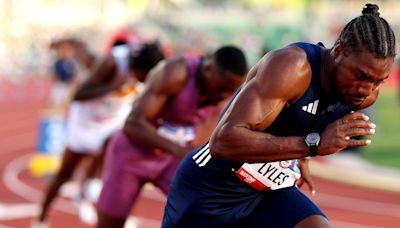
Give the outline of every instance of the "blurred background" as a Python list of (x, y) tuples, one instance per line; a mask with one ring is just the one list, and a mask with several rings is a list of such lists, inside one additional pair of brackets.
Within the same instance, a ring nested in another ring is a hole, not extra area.
[[(331, 47), (345, 24), (353, 18), (361, 14), (362, 7), (368, 2), (353, 0), (145, 0), (0, 0), (0, 146), (2, 181), (0, 193), (0, 227), (29, 227), (29, 221), (34, 217), (48, 176), (57, 169), (57, 160), (33, 160), (32, 155), (51, 153), (58, 156), (63, 146), (63, 127), (54, 122), (51, 130), (46, 130), (44, 124), (52, 114), (48, 107), (54, 75), (52, 66), (55, 58), (54, 43), (62, 39), (69, 39), (79, 42), (80, 46), (71, 53), (79, 63), (82, 50), (99, 58), (108, 53), (112, 42), (118, 37), (124, 36), (142, 41), (158, 40), (168, 57), (176, 56), (184, 53), (203, 54), (223, 44), (237, 44), (244, 50), (251, 66), (268, 50), (282, 47), (296, 41), (323, 42), (326, 47)], [(313, 174), (325, 193), (316, 199), (332, 218), (336, 227), (400, 227), (400, 151), (400, 124), (399, 67), (397, 58), (392, 74), (389, 79), (382, 87), (380, 98), (375, 106), (365, 111), (377, 125), (377, 132), (373, 137), (371, 146), (354, 151), (350, 150), (335, 158), (322, 158), (315, 161)], [(144, 194), (148, 199), (137, 205), (132, 215), (146, 217), (154, 222), (140, 227), (156, 227), (162, 213), (164, 196), (157, 192), (155, 198), (152, 194)], [(369, 1), (379, 5), (381, 15), (390, 23), (396, 34), (400, 38), (400, 1), (394, 0)], [(343, 216), (357, 210), (349, 206), (330, 206), (335, 197), (343, 197), (343, 190), (330, 190), (329, 183), (344, 189), (354, 185), (359, 196), (366, 195), (359, 201), (343, 200), (347, 203), (365, 205), (352, 217)], [(86, 226), (73, 218), (76, 210), (72, 209), (59, 209), (52, 215), (53, 224), (67, 214), (75, 226)], [(363, 202), (367, 197), (388, 194), (382, 202)], [(84, 64), (76, 63), (79, 76), (84, 81), (86, 72)], [(146, 215), (143, 211), (151, 205), (154, 215)], [(363, 177), (350, 175), (357, 169), (361, 170)], [(379, 209), (384, 203), (390, 212)], [(376, 219), (384, 214), (390, 217)], [(330, 193), (334, 197), (322, 198)], [(365, 208), (376, 208), (370, 211)]]
[[(244, 49), (251, 65), (255, 63), (266, 51), (284, 46), (294, 41), (322, 42), (328, 47), (332, 46), (344, 24), (359, 14), (365, 1), (315, 0), (217, 0), (89, 0), (85, 1), (71, 0), (1, 0), (0, 5), (2, 10), (0, 16), (0, 82), (16, 85), (32, 80), (41, 85), (40, 80), (48, 80), (51, 76), (51, 66), (54, 54), (50, 49), (50, 44), (58, 39), (73, 38), (85, 43), (93, 54), (102, 55), (107, 51), (113, 38), (129, 30), (140, 40), (159, 40), (170, 56), (185, 53), (203, 53), (225, 43), (231, 43), (239, 45)], [(375, 150), (375, 145), (394, 152), (400, 143), (397, 139), (400, 133), (397, 115), (399, 103), (397, 97), (398, 71), (397, 63), (392, 75), (384, 86), (382, 97), (374, 109), (378, 120), (390, 124), (381, 123), (386, 129), (378, 132), (377, 137), (385, 143), (376, 143), (370, 148)], [(398, 36), (400, 27), (399, 1), (384, 0), (374, 2), (379, 4), (381, 15), (387, 19)], [(366, 154), (366, 158), (385, 165), (400, 166), (400, 160), (389, 156), (382, 156), (383, 152)], [(16, 99), (22, 96), (45, 96), (44, 90), (31, 95), (17, 87), (10, 92), (5, 88), (0, 89), (0, 102), (4, 102), (6, 93)]]

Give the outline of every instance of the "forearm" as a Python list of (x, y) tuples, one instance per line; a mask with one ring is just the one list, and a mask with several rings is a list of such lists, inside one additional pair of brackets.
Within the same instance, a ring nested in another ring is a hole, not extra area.
[(210, 148), (213, 158), (220, 159), (242, 162), (250, 162), (250, 163), (286, 160), (302, 158), (308, 156), (308, 148), (304, 141), (304, 137), (295, 136), (287, 137), (282, 137), (276, 136), (262, 132), (255, 131), (242, 127), (234, 127), (229, 130), (229, 133), (222, 131), (216, 133), (212, 138), (210, 142)]
[(74, 100), (86, 100), (95, 98), (101, 96), (114, 90), (116, 90), (115, 89), (111, 83), (107, 83), (109, 84), (99, 85), (84, 85), (78, 89), (76, 93), (75, 92)]
[(135, 121), (128, 120), (123, 129), (125, 134), (133, 141), (144, 145), (151, 148), (156, 148), (168, 153), (174, 154), (178, 154), (181, 149), (179, 145), (159, 135), (155, 127), (146, 121), (134, 120)]

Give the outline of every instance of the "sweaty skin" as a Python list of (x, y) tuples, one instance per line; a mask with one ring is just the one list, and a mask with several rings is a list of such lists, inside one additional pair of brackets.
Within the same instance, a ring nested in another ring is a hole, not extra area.
[[(249, 73), (240, 93), (224, 115), (214, 132), (210, 141), (210, 150), (213, 158), (242, 162), (267, 162), (303, 158), (308, 156), (309, 152), (308, 148), (304, 142), (304, 137), (297, 136), (287, 137), (279, 137), (263, 132), (276, 118), (283, 109), (289, 106), (303, 95), (311, 80), (311, 67), (308, 63), (306, 53), (299, 47), (292, 46), (268, 53)], [(343, 97), (342, 102), (348, 105), (357, 105), (359, 110), (371, 105), (376, 101), (379, 85), (388, 77), (393, 61), (393, 57), (381, 59), (376, 58), (368, 51), (345, 53), (341, 42), (337, 42), (332, 51), (324, 49), (322, 53), (323, 59), (322, 65), (326, 64), (327, 68), (321, 67), (322, 83), (325, 90), (331, 95), (339, 98)], [(348, 138), (352, 136), (367, 136), (375, 133), (375, 125), (369, 121), (367, 116), (358, 112), (354, 112), (330, 124), (321, 135), (321, 141), (318, 147), (318, 155), (326, 155), (336, 153), (347, 147), (360, 146), (366, 146), (371, 142), (365, 139), (357, 140)]]
[(146, 84), (146, 89), (140, 99), (138, 99), (135, 103), (124, 127), (124, 132), (130, 137), (135, 139), (148, 146), (156, 147), (166, 152), (174, 154), (178, 154), (183, 150), (189, 150), (159, 135), (153, 125), (148, 121), (154, 118), (161, 110), (165, 105), (169, 97), (171, 97), (179, 93), (184, 86), (188, 78), (186, 61), (182, 58), (167, 63), (163, 62), (155, 67), (149, 74), (149, 80)]
[(110, 55), (103, 60), (95, 70), (91, 76), (79, 87), (75, 94), (73, 99), (79, 101), (87, 100), (98, 97), (114, 90), (118, 89), (126, 82), (116, 75), (117, 71), (117, 67), (114, 59)]
[[(129, 137), (138, 141), (152, 148), (158, 148), (165, 152), (174, 154), (180, 157), (184, 155), (189, 151), (193, 149), (195, 145), (181, 146), (159, 135), (155, 127), (149, 122), (158, 115), (167, 103), (169, 99), (180, 93), (189, 78), (187, 73), (188, 67), (187, 62), (182, 58), (178, 58), (171, 61), (161, 63), (149, 73), (148, 81), (146, 81), (146, 89), (141, 97), (136, 101), (128, 118), (124, 126), (124, 131)], [(205, 105), (210, 104), (216, 104), (232, 95), (235, 89), (239, 87), (244, 78), (227, 71), (221, 71), (211, 66), (210, 61), (214, 61), (207, 59), (203, 65), (204, 77), (202, 82), (198, 83), (202, 85), (200, 93), (200, 97), (201, 103)], [(224, 80), (226, 83), (217, 80)]]

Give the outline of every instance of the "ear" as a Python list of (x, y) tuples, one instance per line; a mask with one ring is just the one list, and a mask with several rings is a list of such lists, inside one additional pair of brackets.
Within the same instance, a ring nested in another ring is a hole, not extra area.
[(333, 58), (336, 64), (337, 63), (338, 63), (343, 59), (344, 55), (344, 46), (342, 41), (341, 40), (337, 40), (334, 46), (332, 51), (333, 53)]

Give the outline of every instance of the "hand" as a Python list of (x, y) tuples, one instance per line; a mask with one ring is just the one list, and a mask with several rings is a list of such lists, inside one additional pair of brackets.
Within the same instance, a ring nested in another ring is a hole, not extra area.
[(301, 174), (300, 180), (299, 178), (296, 182), (295, 185), (300, 189), (305, 182), (308, 186), (309, 190), (312, 195), (315, 195), (315, 189), (314, 184), (312, 180), (309, 168), (309, 158), (304, 158), (306, 159), (299, 159), (298, 162), (298, 166), (300, 170)]
[(356, 136), (365, 136), (374, 134), (376, 125), (368, 121), (369, 117), (362, 113), (358, 112), (353, 112), (335, 121), (327, 126), (327, 127), (321, 135), (321, 139), (320, 143), (318, 147), (318, 155), (327, 155), (336, 153), (348, 147), (363, 146), (370, 145), (371, 141), (367, 139), (351, 139), (351, 137)]

